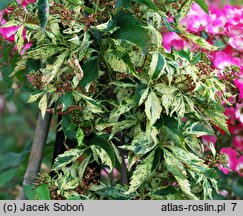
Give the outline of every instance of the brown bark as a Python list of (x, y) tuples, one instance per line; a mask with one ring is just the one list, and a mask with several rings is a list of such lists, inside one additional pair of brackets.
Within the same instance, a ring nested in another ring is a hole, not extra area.
[[(28, 164), (26, 172), (24, 177), (23, 186), (28, 185), (32, 185), (40, 171), (40, 169), (42, 161), (43, 153), (45, 146), (49, 130), (52, 114), (50, 113), (46, 113), (44, 118), (42, 119), (40, 112), (39, 114), (37, 124), (35, 131), (35, 134), (32, 145)], [(25, 200), (26, 198), (23, 187), (19, 198), (21, 200)]]

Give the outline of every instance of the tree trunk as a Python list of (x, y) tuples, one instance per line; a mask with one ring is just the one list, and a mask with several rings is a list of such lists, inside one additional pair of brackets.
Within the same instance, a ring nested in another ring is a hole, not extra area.
[[(52, 114), (50, 113), (46, 113), (44, 118), (42, 120), (42, 117), (40, 113), (39, 114), (37, 124), (35, 131), (35, 134), (32, 145), (30, 155), (27, 169), (24, 177), (23, 186), (32, 185), (40, 171), (40, 169), (42, 161), (43, 153), (45, 146), (49, 130)], [(19, 200), (25, 200), (26, 198), (25, 192), (23, 187), (22, 189)]]

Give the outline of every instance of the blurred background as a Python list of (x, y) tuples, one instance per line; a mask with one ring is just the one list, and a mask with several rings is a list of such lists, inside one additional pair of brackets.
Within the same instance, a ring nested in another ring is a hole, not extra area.
[[(35, 130), (38, 113), (37, 104), (33, 103), (27, 104), (30, 94), (30, 89), (31, 87), (26, 79), (23, 71), (16, 75), (15, 78), (9, 76), (9, 74), (13, 73), (17, 58), (18, 58), (16, 52), (12, 53), (13, 45), (0, 39), (0, 200), (7, 199), (14, 199), (18, 198), (28, 161), (28, 158)], [(55, 139), (55, 118), (52, 124), (44, 154), (44, 158), (42, 166), (42, 170), (48, 172), (50, 167), (53, 151), (53, 142)]]

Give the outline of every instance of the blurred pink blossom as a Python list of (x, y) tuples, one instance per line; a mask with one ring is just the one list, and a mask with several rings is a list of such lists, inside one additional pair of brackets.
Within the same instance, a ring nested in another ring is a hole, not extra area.
[(21, 51), (20, 50), (20, 55), (24, 55), (27, 51), (33, 44), (32, 43), (28, 43), (24, 45), (23, 46), (23, 47)]
[(31, 3), (35, 3), (36, 0), (17, 0), (17, 2), (21, 4), (25, 9), (27, 5)]
[(183, 49), (186, 44), (186, 43), (179, 35), (174, 32), (166, 32), (162, 34), (163, 38), (162, 43), (165, 48), (168, 52), (171, 52), (172, 47), (177, 50), (179, 50)]
[(230, 38), (229, 40), (229, 44), (234, 48), (240, 51), (241, 52), (243, 52), (243, 33), (239, 36), (235, 36)]
[(239, 158), (238, 163), (236, 168), (236, 172), (237, 171), (239, 175), (243, 177), (243, 156), (242, 154)]
[(240, 131), (242, 132), (234, 136), (232, 143), (235, 148), (240, 151), (243, 151), (243, 131)]
[(0, 34), (2, 35), (3, 39), (8, 40), (6, 41), (14, 42), (15, 40), (15, 34), (20, 26), (10, 26), (8, 27), (0, 27)]
[[(21, 25), (19, 26), (14, 26), (4, 27), (0, 27), (0, 34), (2, 35), (3, 39), (4, 39), (12, 43), (16, 42), (15, 41), (15, 35), (18, 30), (19, 29)], [(32, 46), (32, 43), (28, 43), (24, 44), (20, 52), (20, 55), (24, 55), (28, 49)], [(26, 29), (24, 29), (22, 35), (23, 38), (26, 42)], [(17, 46), (15, 46), (16, 51), (17, 50)]]
[[(228, 159), (228, 163), (227, 166), (234, 171), (235, 171), (238, 164), (238, 158), (237, 160), (238, 153), (237, 151), (229, 147), (225, 148), (223, 148), (219, 151), (222, 153), (226, 154)], [(228, 174), (230, 171), (229, 169), (222, 167), (219, 168), (222, 170), (224, 174)]]
[[(225, 108), (224, 115), (228, 117), (227, 122), (228, 125), (234, 125), (235, 123), (236, 118), (235, 113), (235, 108), (233, 107), (228, 107), (230, 108)], [(229, 129), (230, 131), (230, 128)]]
[(218, 9), (211, 9), (210, 12), (210, 19), (207, 19), (210, 21), (207, 23), (206, 30), (207, 32), (213, 34), (224, 34), (225, 32), (225, 26), (227, 22), (227, 18), (224, 10), (221, 10), (217, 8)]
[[(106, 179), (109, 178), (109, 172), (110, 172), (109, 168), (105, 168), (101, 170), (101, 176)], [(113, 175), (115, 180), (118, 180), (120, 178), (120, 174), (116, 168), (114, 168), (112, 172), (112, 176)]]
[(238, 76), (234, 81), (235, 86), (239, 89), (239, 98), (242, 99), (243, 97), (243, 68), (241, 68), (241, 72)]
[(204, 30), (210, 21), (211, 18), (210, 17), (199, 5), (195, 3), (195, 4), (192, 5), (191, 9), (185, 19), (182, 20), (182, 24), (186, 25), (188, 30), (191, 32), (195, 33), (200, 31)]
[(236, 118), (242, 123), (243, 123), (243, 104), (237, 104), (236, 107), (237, 108), (235, 114)]
[(214, 52), (213, 57), (214, 55), (213, 61), (214, 67), (222, 71), (226, 68), (225, 67), (233, 65), (240, 66), (240, 59), (229, 54), (226, 54), (226, 53), (222, 51), (217, 51), (219, 52)]
[(207, 145), (209, 145), (211, 143), (215, 144), (217, 140), (217, 137), (214, 135), (205, 135), (200, 138), (202, 138), (202, 142)]

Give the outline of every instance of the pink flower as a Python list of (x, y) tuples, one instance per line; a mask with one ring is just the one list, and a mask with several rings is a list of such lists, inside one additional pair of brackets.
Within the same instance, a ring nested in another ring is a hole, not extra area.
[(238, 74), (238, 79), (237, 77), (234, 81), (235, 86), (238, 88), (239, 92), (239, 98), (242, 99), (243, 97), (243, 68), (241, 68), (241, 72), (239, 76)]
[(235, 36), (230, 38), (229, 40), (229, 44), (234, 48), (237, 50), (240, 50), (238, 51), (243, 52), (243, 34), (242, 36), (243, 32), (240, 36)]
[(237, 104), (236, 107), (237, 109), (235, 113), (236, 118), (242, 123), (243, 123), (243, 104)]
[(5, 24), (6, 22), (7, 21), (3, 18), (4, 12), (5, 11), (0, 11), (0, 26)]
[(191, 9), (187, 15), (182, 21), (181, 24), (187, 26), (187, 30), (191, 32), (196, 33), (201, 31), (205, 29), (207, 25), (210, 21), (210, 19), (211, 19), (209, 15), (205, 13), (205, 12), (198, 4), (194, 3), (191, 8)]
[(36, 0), (17, 0), (17, 2), (21, 4), (25, 9), (27, 5), (31, 3), (35, 3)]
[(232, 25), (228, 23), (227, 26), (227, 34), (232, 37), (239, 36), (242, 34), (243, 34), (243, 23), (239, 23), (235, 25)]
[(217, 137), (214, 135), (203, 135), (205, 136), (201, 136), (202, 142), (206, 147), (205, 146), (205, 151), (209, 151), (210, 149), (210, 144), (213, 144), (215, 147), (216, 140), (217, 142)]
[(220, 51), (219, 52), (215, 52), (213, 56), (214, 56), (214, 59), (212, 59), (215, 67), (216, 68), (222, 71), (226, 68), (225, 67), (233, 65), (240, 66), (240, 59), (229, 54), (224, 53), (226, 52)]
[(228, 23), (229, 23), (233, 25), (235, 25), (239, 23), (242, 23), (243, 19), (242, 15), (243, 13), (243, 8), (235, 7), (237, 6), (226, 5), (224, 8), (225, 11), (228, 19)]
[(229, 107), (231, 108), (225, 108), (224, 115), (228, 117), (227, 122), (228, 126), (230, 125), (234, 125), (235, 123), (236, 118), (235, 113), (235, 108), (233, 107)]
[[(109, 177), (110, 169), (109, 168), (105, 168), (101, 170), (101, 176), (106, 179), (110, 178)], [(120, 178), (120, 174), (116, 168), (114, 168), (112, 172), (113, 177), (114, 175), (115, 180), (118, 180)]]
[[(226, 154), (228, 159), (228, 163), (227, 166), (234, 171), (235, 171), (238, 164), (238, 158), (237, 160), (238, 153), (237, 151), (229, 147), (225, 148), (223, 148), (219, 151), (222, 153)], [(221, 166), (220, 169), (222, 170), (224, 174), (228, 174), (230, 171), (228, 169)]]
[(211, 9), (210, 12), (210, 22), (207, 24), (206, 29), (207, 32), (213, 34), (224, 34), (225, 30), (225, 26), (227, 22), (227, 19), (226, 14), (223, 10), (215, 9)]
[(230, 127), (230, 131), (234, 136), (232, 142), (233, 145), (237, 150), (242, 151), (243, 151), (243, 124), (237, 124), (236, 126), (232, 126)]
[[(242, 133), (240, 133), (235, 136), (234, 137), (232, 143), (235, 148), (240, 151), (243, 151), (243, 131), (240, 132)], [(242, 125), (241, 126), (242, 128)]]
[(243, 177), (243, 155), (241, 155), (238, 161), (237, 168), (236, 166), (236, 171), (237, 171), (239, 175)]
[(163, 38), (162, 43), (165, 48), (168, 52), (171, 52), (171, 48), (174, 47), (174, 49), (179, 50), (183, 49), (183, 48), (186, 44), (186, 42), (179, 36), (174, 32), (164, 32), (166, 33), (162, 33)]
[(0, 34), (2, 35), (3, 39), (7, 40), (11, 42), (14, 42), (15, 40), (15, 34), (20, 26), (11, 26), (9, 27), (0, 27)]
[(27, 51), (32, 45), (32, 43), (29, 43), (25, 44), (20, 52), (20, 55), (24, 55)]
[(205, 135), (200, 138), (202, 138), (202, 142), (207, 145), (209, 145), (211, 143), (215, 144), (217, 140), (217, 137), (214, 135)]

